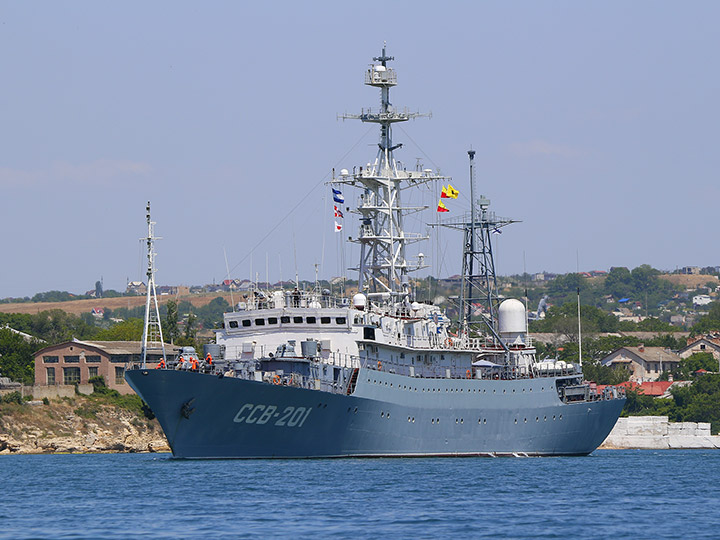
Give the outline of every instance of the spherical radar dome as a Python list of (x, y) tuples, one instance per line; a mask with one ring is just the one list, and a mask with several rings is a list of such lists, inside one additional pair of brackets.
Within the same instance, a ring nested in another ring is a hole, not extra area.
[(358, 293), (353, 296), (352, 302), (354, 307), (359, 310), (364, 310), (366, 306), (367, 300), (366, 296), (362, 293)]

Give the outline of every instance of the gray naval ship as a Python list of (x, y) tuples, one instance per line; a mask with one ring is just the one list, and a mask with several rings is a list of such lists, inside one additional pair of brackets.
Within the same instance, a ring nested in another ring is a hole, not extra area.
[[(472, 150), (470, 157), (470, 210), (463, 216), (433, 223), (463, 233), (462, 285), (457, 321), (451, 321), (437, 305), (414, 300), (410, 273), (424, 267), (423, 254), (406, 258), (406, 247), (425, 238), (404, 230), (403, 217), (428, 208), (402, 206), (405, 189), (437, 185), (446, 179), (429, 169), (408, 171), (395, 160), (392, 125), (419, 115), (393, 108), (388, 95), (398, 78), (384, 49), (366, 71), (364, 83), (381, 91), (381, 108), (346, 117), (380, 125), (379, 149), (373, 163), (333, 176), (331, 185), (342, 202), (342, 188), (360, 188), (356, 211), (360, 220), (356, 239), (360, 249), (358, 292), (352, 299), (335, 298), (325, 291), (254, 291), (238, 310), (225, 314), (223, 328), (216, 332), (216, 343), (206, 346), (214, 362), (193, 361), (194, 350), (185, 350), (180, 358), (156, 368), (144, 363), (128, 367), (124, 377), (155, 413), (176, 458), (288, 458), (370, 456), (522, 456), (585, 455), (595, 450), (611, 431), (626, 401), (621, 389), (607, 388), (599, 394), (583, 380), (580, 364), (538, 359), (527, 329), (526, 305), (518, 299), (499, 299), (492, 250), (492, 233), (513, 222), (490, 213), (488, 199), (475, 198)], [(150, 310), (150, 294), (154, 290), (153, 235), (148, 211), (148, 296), (144, 350), (163, 346), (157, 306)]]

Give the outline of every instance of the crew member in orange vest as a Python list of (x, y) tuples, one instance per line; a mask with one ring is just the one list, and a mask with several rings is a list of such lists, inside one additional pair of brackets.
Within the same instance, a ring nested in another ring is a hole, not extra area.
[(208, 366), (212, 366), (212, 357), (210, 353), (208, 352), (207, 356), (206, 356), (205, 360)]
[(165, 369), (166, 367), (164, 359), (161, 359), (161, 360), (158, 364), (156, 369)]

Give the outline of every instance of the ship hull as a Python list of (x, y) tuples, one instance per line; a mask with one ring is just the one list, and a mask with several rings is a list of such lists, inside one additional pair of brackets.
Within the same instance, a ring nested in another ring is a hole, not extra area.
[(624, 405), (625, 399), (565, 403), (558, 397), (554, 377), (516, 380), (434, 379), (416, 378), (361, 368), (353, 393), (348, 395), (185, 371), (132, 369), (126, 372), (127, 381), (151, 408), (162, 426), (174, 456), (178, 458), (306, 458), (333, 457), (523, 455), (540, 456), (589, 454), (599, 446), (613, 427)]

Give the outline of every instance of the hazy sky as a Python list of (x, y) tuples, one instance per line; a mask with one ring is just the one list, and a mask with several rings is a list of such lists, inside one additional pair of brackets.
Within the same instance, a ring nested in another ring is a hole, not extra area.
[[(425, 167), (439, 167), (462, 193), (451, 212), (467, 208), (467, 148), (476, 149), (477, 184), (498, 214), (522, 220), (497, 238), (497, 269), (506, 274), (527, 271), (574, 272), (578, 251), (580, 270), (649, 264), (666, 270), (685, 265), (718, 265), (717, 228), (720, 75), (718, 71), (720, 3), (714, 2), (184, 2), (0, 2), (0, 149), (0, 220), (3, 242), (0, 266), (0, 298), (54, 289), (83, 293), (103, 276), (105, 288), (125, 289), (126, 281), (144, 278), (140, 239), (145, 233), (145, 203), (151, 200), (158, 236), (157, 280), (161, 284), (202, 284), (226, 278), (225, 249), (233, 277), (265, 276), (267, 263), (270, 279), (314, 278), (313, 262), (321, 262), (320, 277), (339, 275), (339, 239), (355, 232), (355, 219), (346, 212), (346, 231), (335, 235), (326, 181), (331, 169), (365, 164), (375, 156), (377, 132), (356, 121), (337, 121), (337, 114), (378, 105), (378, 91), (363, 84), (364, 70), (386, 41), (401, 83), (390, 94), (394, 105), (432, 113), (432, 118), (408, 122), (395, 131), (395, 141), (406, 144), (396, 155), (412, 168), (420, 156)], [(443, 276), (459, 272), (461, 257), (458, 239), (444, 232), (439, 250), (431, 245), (420, 248)], [(435, 204), (435, 194), (424, 192), (409, 202)], [(435, 214), (407, 222), (422, 231)], [(356, 262), (357, 248), (344, 251), (347, 267)]]

